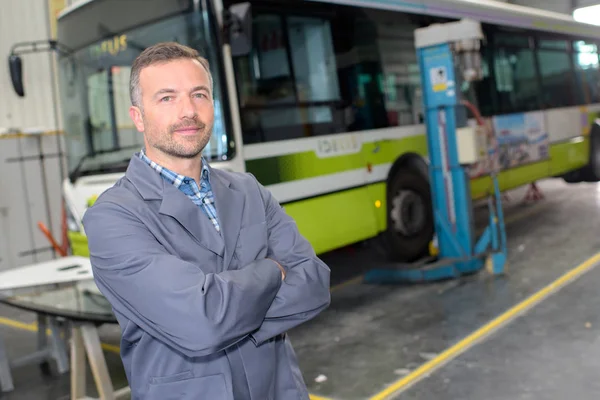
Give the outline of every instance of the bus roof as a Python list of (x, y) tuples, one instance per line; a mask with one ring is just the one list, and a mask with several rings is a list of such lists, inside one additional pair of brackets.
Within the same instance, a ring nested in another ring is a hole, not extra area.
[[(424, 14), (456, 19), (469, 18), (486, 23), (567, 34), (600, 40), (600, 27), (575, 21), (570, 15), (517, 5), (509, 4), (493, 0), (305, 0), (323, 3), (332, 3)], [(91, 32), (83, 33), (91, 26), (83, 20), (93, 20), (107, 14), (113, 19), (103, 20), (103, 24), (111, 31), (116, 32), (131, 25), (133, 18), (138, 22), (155, 19), (181, 11), (190, 6), (191, 1), (159, 0), (147, 0), (145, 6), (140, 9), (139, 1), (129, 2), (121, 1), (117, 2), (102, 0), (80, 0), (63, 10), (58, 16), (60, 33), (60, 25), (70, 20), (68, 24), (84, 37), (72, 38), (73, 29), (68, 29), (68, 35), (64, 35), (62, 39), (70, 42), (76, 48), (90, 41), (95, 34)], [(118, 13), (114, 12), (115, 3), (120, 9)], [(76, 18), (77, 13), (83, 18)]]
[(523, 6), (505, 3), (492, 0), (308, 0), (312, 1), (351, 5), (424, 14), (457, 19), (470, 18), (481, 22), (515, 27), (553, 32), (600, 39), (600, 27), (576, 21), (569, 15)]

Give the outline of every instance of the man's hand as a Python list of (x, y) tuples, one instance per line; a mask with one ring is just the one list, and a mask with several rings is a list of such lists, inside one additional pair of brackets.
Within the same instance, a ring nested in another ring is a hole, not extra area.
[(276, 261), (272, 259), (268, 258), (269, 259), (274, 262), (281, 271), (282, 275), (282, 281), (285, 280), (286, 274), (285, 269)]

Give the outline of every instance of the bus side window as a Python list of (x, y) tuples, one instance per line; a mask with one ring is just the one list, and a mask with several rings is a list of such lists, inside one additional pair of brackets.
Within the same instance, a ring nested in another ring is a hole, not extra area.
[(539, 105), (539, 89), (537, 77), (535, 56), (530, 36), (513, 32), (497, 32), (492, 36), (493, 46), (493, 66), (497, 104), (496, 114), (523, 112), (537, 109)]
[(337, 67), (333, 47), (330, 23), (327, 19), (316, 17), (298, 17), (272, 13), (266, 14), (256, 13), (253, 22), (254, 26), (253, 49), (249, 55), (233, 60), (239, 92), (240, 106), (244, 143), (255, 143), (282, 140), (333, 133), (343, 130), (343, 125), (339, 123), (341, 112), (335, 107), (340, 99), (340, 91), (336, 73)]
[[(266, 123), (278, 121), (269, 121), (271, 115), (265, 115), (264, 110), (273, 104), (295, 102), (294, 86), (284, 37), (283, 20), (280, 15), (270, 14), (259, 14), (254, 17), (253, 24), (253, 49), (249, 55), (235, 58), (234, 62), (244, 137), (245, 143), (251, 143), (265, 141), (265, 134), (261, 128)], [(277, 112), (272, 115), (277, 119)]]
[(307, 5), (293, 15), (287, 7), (275, 12), (273, 7), (260, 12), (257, 7), (253, 13), (253, 49), (249, 55), (235, 58), (234, 62), (244, 142), (255, 143), (423, 123), (422, 98), (419, 67), (414, 46), (414, 29), (439, 21), (439, 19), (400, 12), (394, 12), (330, 4), (325, 6), (316, 3)]
[(537, 54), (542, 86), (541, 95), (543, 108), (554, 108), (572, 106), (581, 104), (581, 100), (577, 98), (580, 93), (575, 91), (575, 77), (571, 62), (567, 40), (561, 39), (549, 39), (541, 38), (538, 42)]
[(573, 54), (572, 54), (576, 77), (576, 88), (579, 93), (579, 98), (583, 104), (588, 104), (600, 102), (600, 68), (598, 50), (597, 44), (580, 40), (573, 42)]
[(375, 26), (375, 37), (373, 38), (374, 52), (379, 55), (381, 63), (381, 69), (377, 77), (379, 89), (382, 96), (386, 122), (379, 126), (397, 126), (419, 124), (422, 120), (423, 111), (422, 104), (420, 74), (416, 51), (414, 45), (414, 30), (421, 26), (419, 19), (413, 15), (402, 13), (393, 14), (381, 11), (376, 13), (371, 13), (371, 17)]

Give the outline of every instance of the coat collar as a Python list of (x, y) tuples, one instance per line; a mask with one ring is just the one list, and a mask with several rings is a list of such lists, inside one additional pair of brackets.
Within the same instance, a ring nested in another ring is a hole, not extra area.
[[(137, 152), (131, 159), (125, 174), (126, 178), (134, 185), (144, 200), (162, 200), (166, 186), (173, 186), (168, 184), (160, 174), (144, 161), (140, 159)], [(225, 176), (219, 173), (220, 171), (213, 169), (207, 162), (207, 166), (209, 173), (209, 177), (211, 185), (216, 181), (218, 185), (228, 188), (231, 186), (231, 181)]]
[(221, 234), (217, 232), (213, 225), (201, 209), (192, 202), (187, 196), (174, 186), (165, 181), (161, 175), (136, 154), (132, 158), (126, 172), (126, 177), (136, 188), (145, 201), (161, 201), (159, 213), (173, 217), (201, 244), (218, 255), (224, 257), (225, 269), (229, 265), (236, 245), (241, 225), (245, 200), (244, 194), (235, 188), (225, 172), (215, 169), (208, 165), (210, 176), (211, 187), (215, 198), (215, 204), (221, 228)]

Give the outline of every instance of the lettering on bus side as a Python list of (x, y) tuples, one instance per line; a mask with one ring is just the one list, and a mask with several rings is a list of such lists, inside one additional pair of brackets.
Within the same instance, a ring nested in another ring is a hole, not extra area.
[(359, 135), (345, 135), (343, 136), (322, 138), (318, 140), (317, 144), (316, 153), (319, 158), (323, 158), (358, 153), (361, 148), (361, 141)]
[(127, 50), (127, 35), (121, 35), (115, 36), (111, 39), (105, 40), (98, 44), (90, 48), (90, 51), (94, 57), (99, 58), (105, 55), (109, 54), (115, 56), (123, 51)]

